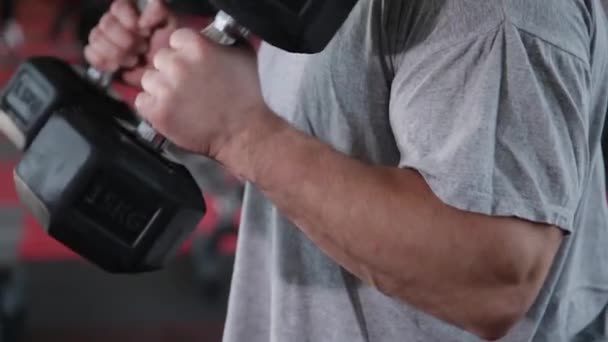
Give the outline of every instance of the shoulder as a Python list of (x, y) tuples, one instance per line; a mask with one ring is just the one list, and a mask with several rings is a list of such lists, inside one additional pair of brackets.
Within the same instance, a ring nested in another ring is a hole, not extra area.
[(597, 7), (592, 5), (594, 1), (574, 0), (553, 0), (549, 1), (535, 0), (503, 0), (506, 20), (518, 30), (521, 35), (533, 39), (543, 40), (541, 41), (585, 61), (590, 59), (589, 55), (593, 28)]
[(541, 40), (582, 59), (588, 59), (593, 11), (589, 1), (583, 0), (414, 0), (407, 1), (398, 0), (380, 0), (371, 2), (382, 25), (383, 38), (389, 50), (383, 52), (394, 56), (420, 47), (437, 51), (461, 43), (492, 35), (507, 26), (515, 30), (518, 35)]

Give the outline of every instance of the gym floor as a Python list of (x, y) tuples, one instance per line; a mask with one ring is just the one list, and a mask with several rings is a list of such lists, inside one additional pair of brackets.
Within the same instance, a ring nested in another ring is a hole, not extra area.
[[(109, 275), (80, 260), (47, 237), (31, 219), (26, 217), (23, 221), (25, 236), (21, 248), (26, 275), (27, 328), (25, 341), (63, 342), (128, 341), (207, 341), (211, 342), (221, 340), (226, 300), (226, 295), (209, 296), (204, 295), (194, 279), (191, 260), (186, 253), (166, 270), (156, 273), (139, 276), (123, 276)], [(18, 0), (18, 17), (26, 33), (26, 43), (11, 53), (2, 50), (0, 70), (0, 84), (4, 83), (12, 73), (20, 60), (31, 55), (52, 55), (75, 61), (79, 56), (79, 48), (75, 41), (73, 24), (69, 20), (64, 22), (62, 34), (57, 40), (51, 40), (49, 33), (61, 5), (73, 1), (69, 0)], [(8, 176), (12, 166), (0, 164), (0, 200), (13, 197), (12, 182)]]
[(26, 292), (29, 318), (27, 322), (26, 341), (39, 342), (82, 342), (111, 341), (118, 342), (145, 341), (149, 342), (174, 341), (188, 342), (193, 341), (206, 342), (221, 341), (225, 302), (225, 296), (208, 298), (195, 286), (188, 258), (183, 258), (162, 272), (139, 276), (110, 276), (88, 265), (77, 262), (64, 261), (28, 263)]

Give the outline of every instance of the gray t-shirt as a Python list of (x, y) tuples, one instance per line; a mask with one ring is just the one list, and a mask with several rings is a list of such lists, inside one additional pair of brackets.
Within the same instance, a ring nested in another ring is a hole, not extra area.
[[(608, 39), (606, 19), (599, 0), (361, 0), (331, 45), (319, 55), (294, 55), (264, 45), (258, 54), (263, 93), (270, 107), (297, 127), (349, 155), (370, 163), (416, 169), (423, 175), (437, 196), (448, 204), (466, 211), (501, 216), (514, 216), (559, 227), (567, 234), (545, 286), (530, 312), (502, 341), (598, 341), (608, 339), (608, 215), (600, 138), (608, 105)], [(253, 186), (247, 185), (241, 231), (224, 338), (225, 342), (300, 341), (362, 342), (373, 341), (476, 341), (474, 336), (430, 316), (355, 280), (324, 254)]]

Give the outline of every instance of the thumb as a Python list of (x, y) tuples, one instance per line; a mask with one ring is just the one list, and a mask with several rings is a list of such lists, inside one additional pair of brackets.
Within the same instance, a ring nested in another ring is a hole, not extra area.
[(171, 12), (165, 4), (163, 0), (148, 0), (146, 5), (140, 17), (139, 21), (139, 25), (141, 29), (147, 30), (151, 30), (157, 27), (162, 25), (171, 18)]

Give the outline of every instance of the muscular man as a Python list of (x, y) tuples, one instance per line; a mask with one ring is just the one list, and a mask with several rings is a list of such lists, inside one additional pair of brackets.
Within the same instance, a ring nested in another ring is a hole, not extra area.
[[(603, 161), (600, 142), (608, 101), (608, 26), (599, 0), (526, 1), (522, 0), (361, 0), (325, 51), (315, 55), (290, 54), (263, 43), (258, 52), (214, 45), (189, 28), (176, 30), (145, 67), (127, 73), (131, 82), (141, 81), (143, 90), (135, 102), (139, 111), (160, 132), (181, 148), (216, 160), (248, 183), (224, 340), (231, 341), (472, 341), (483, 339), (510, 341), (595, 341), (606, 340), (608, 291), (608, 234)], [(86, 54), (93, 65), (110, 70), (134, 66), (139, 47), (156, 24), (173, 18), (157, 1), (139, 20), (126, 1), (118, 0), (93, 33)]]

